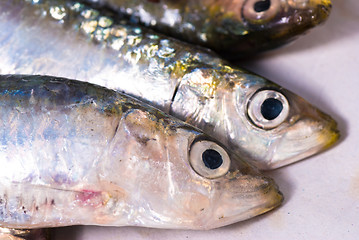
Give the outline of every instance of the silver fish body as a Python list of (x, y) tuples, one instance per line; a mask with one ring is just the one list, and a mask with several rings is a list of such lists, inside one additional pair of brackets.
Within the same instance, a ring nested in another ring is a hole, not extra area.
[(175, 0), (86, 0), (111, 7), (121, 14), (128, 15), (131, 20), (183, 40), (208, 47), (230, 59), (238, 59), (262, 51), (272, 49), (294, 40), (299, 36), (327, 19), (331, 9), (331, 0), (325, 0)]
[[(329, 147), (338, 139), (339, 134), (334, 120), (301, 98), (262, 77), (229, 64), (210, 51), (156, 33), (148, 29), (126, 24), (125, 20), (117, 20), (110, 12), (100, 11), (76, 1), (48, 0), (39, 1), (6, 0), (0, 2), (0, 71), (4, 74), (45, 74), (82, 80), (97, 84), (129, 94), (145, 101), (176, 117), (200, 128), (223, 143), (230, 149), (262, 169), (276, 168), (302, 159)], [(274, 107), (273, 114), (263, 117), (261, 108), (267, 111)]]
[(0, 160), (3, 167), (0, 171), (0, 226), (4, 228), (15, 228), (26, 229), (75, 225), (123, 226), (127, 225), (160, 228), (200, 229), (211, 229), (243, 220), (268, 211), (281, 203), (283, 197), (272, 180), (263, 176), (205, 134), (187, 124), (168, 116), (156, 109), (117, 92), (83, 82), (44, 76), (5, 75), (0, 77), (0, 103), (1, 107), (0, 144)]

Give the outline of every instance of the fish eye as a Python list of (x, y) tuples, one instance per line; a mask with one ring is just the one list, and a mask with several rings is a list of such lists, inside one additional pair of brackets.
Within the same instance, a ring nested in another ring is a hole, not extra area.
[(224, 175), (228, 172), (230, 165), (230, 159), (228, 154), (225, 149), (224, 149), (216, 143), (212, 141), (206, 140), (196, 140), (191, 146), (189, 154), (189, 161), (191, 166), (195, 172), (202, 176), (206, 178), (212, 179), (220, 177)]
[(276, 127), (282, 123), (287, 117), (289, 113), (289, 105), (288, 101), (285, 96), (281, 93), (277, 91), (273, 90), (260, 90), (253, 95), (248, 103), (247, 112), (250, 119), (256, 126), (265, 129), (271, 129)]
[(257, 12), (262, 12), (268, 10), (270, 8), (270, 4), (271, 4), (270, 0), (263, 0), (261, 1), (257, 1), (254, 5), (254, 10)]
[(247, 0), (244, 5), (242, 11), (242, 15), (246, 21), (247, 20), (250, 23), (254, 24), (269, 20), (277, 14), (280, 6), (280, 1), (276, 0)]

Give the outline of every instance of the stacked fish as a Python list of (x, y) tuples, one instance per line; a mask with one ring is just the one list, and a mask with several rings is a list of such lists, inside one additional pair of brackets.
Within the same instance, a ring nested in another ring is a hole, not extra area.
[[(241, 68), (221, 58), (236, 59), (284, 44), (326, 19), (331, 7), (329, 0), (189, 0), (185, 1), (107, 0), (90, 0), (86, 2), (74, 0), (1, 0), (0, 5), (0, 73), (5, 75), (0, 76), (0, 104), (2, 108), (0, 134), (1, 143), (0, 158), (3, 167), (0, 173), (0, 223), (2, 234), (25, 239), (34, 232), (26, 229), (74, 225), (141, 226), (158, 228), (207, 229), (219, 227), (256, 216), (279, 206), (283, 198), (273, 180), (262, 175), (256, 168), (264, 170), (274, 169), (308, 157), (333, 145), (339, 136), (334, 120), (297, 95), (262, 77)], [(191, 43), (187, 43), (157, 32), (163, 32)], [(212, 48), (216, 53), (197, 45)]]

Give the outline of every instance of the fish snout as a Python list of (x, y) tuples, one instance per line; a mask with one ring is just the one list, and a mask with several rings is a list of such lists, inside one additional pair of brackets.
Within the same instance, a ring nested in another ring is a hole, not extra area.
[(329, 1), (321, 1), (325, 3), (323, 4), (318, 5), (316, 9), (316, 13), (318, 24), (322, 23), (323, 22), (328, 18), (332, 8), (331, 2)]
[(283, 195), (279, 190), (274, 181), (270, 178), (262, 176), (255, 176), (251, 177), (247, 176), (243, 176), (228, 184), (227, 183), (219, 202), (218, 206), (215, 212), (211, 226), (218, 227), (230, 224), (251, 218), (269, 211), (279, 206), (283, 201)]
[(323, 113), (319, 114), (323, 116), (319, 119), (307, 118), (297, 120), (291, 127), (291, 129), (284, 134), (272, 145), (270, 147), (273, 154), (270, 160), (270, 168), (277, 168), (300, 160), (325, 150), (338, 141), (340, 134), (337, 128), (337, 123), (330, 117)]
[(226, 186), (226, 193), (230, 194), (232, 199), (242, 199), (240, 198), (246, 199), (263, 198), (267, 193), (273, 190), (279, 191), (277, 186), (273, 179), (259, 174), (256, 176), (250, 175), (246, 175), (238, 176), (234, 181), (230, 181)]
[(304, 26), (315, 26), (326, 21), (331, 11), (332, 5), (330, 0), (288, 0), (288, 4), (291, 8), (292, 13), (291, 22), (299, 26), (303, 25)]

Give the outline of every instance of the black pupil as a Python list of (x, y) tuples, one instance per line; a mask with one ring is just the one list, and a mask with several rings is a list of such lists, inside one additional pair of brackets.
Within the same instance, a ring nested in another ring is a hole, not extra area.
[(262, 0), (264, 1), (259, 1), (254, 4), (254, 10), (257, 12), (262, 12), (268, 10), (270, 7), (270, 0)]
[(264, 118), (268, 120), (272, 120), (279, 116), (280, 113), (282, 112), (283, 106), (282, 102), (276, 99), (272, 98), (268, 98), (262, 103), (261, 108), (261, 113)]
[(208, 149), (202, 153), (202, 159), (206, 167), (212, 169), (216, 169), (222, 165), (223, 161), (222, 156), (216, 151), (212, 149)]

